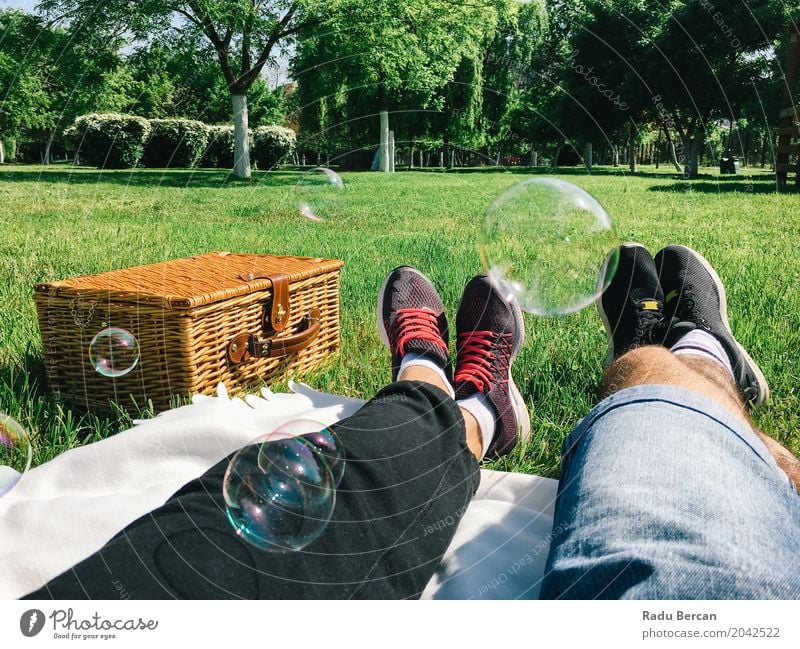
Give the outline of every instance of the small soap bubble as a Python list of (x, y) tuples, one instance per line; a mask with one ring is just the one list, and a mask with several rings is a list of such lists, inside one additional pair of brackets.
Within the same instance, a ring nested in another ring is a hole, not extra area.
[(32, 448), (29, 436), (23, 427), (14, 419), (4, 413), (0, 413), (0, 496), (10, 491), (17, 482), (30, 466), (32, 459)]
[(95, 370), (104, 377), (115, 378), (124, 376), (133, 370), (139, 362), (140, 351), (138, 341), (129, 331), (114, 327), (102, 329), (92, 340), (89, 349), (90, 360)]
[(258, 438), (237, 452), (231, 460), (224, 478), (223, 493), (228, 519), (240, 538), (261, 549), (279, 552), (302, 549), (321, 535), (331, 519), (335, 503), (337, 479), (333, 475), (336, 470), (340, 480), (344, 469), (344, 456), (333, 432), (318, 423), (299, 420), (282, 425), (274, 432)]
[(495, 285), (509, 297), (515, 297), (523, 309), (535, 314), (548, 316), (563, 315), (580, 310), (597, 299), (613, 278), (618, 259), (618, 242), (610, 216), (598, 201), (578, 186), (558, 178), (536, 177), (516, 184), (495, 200), (487, 211), (479, 247), (483, 263)]
[(327, 167), (318, 167), (304, 174), (298, 182), (295, 191), (298, 202), (299, 210), (301, 215), (313, 221), (325, 221), (337, 217), (342, 209), (342, 199), (345, 187), (344, 182), (337, 173)]

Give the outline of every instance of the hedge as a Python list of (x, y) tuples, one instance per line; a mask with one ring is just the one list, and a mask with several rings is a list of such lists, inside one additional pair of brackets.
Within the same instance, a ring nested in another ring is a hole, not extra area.
[(147, 120), (141, 117), (121, 114), (89, 114), (77, 118), (73, 127), (66, 134), (73, 138), (78, 156), (83, 162), (104, 168), (128, 168), (135, 167), (143, 156), (145, 144), (150, 133), (150, 126)]
[(252, 156), (259, 169), (266, 170), (273, 168), (278, 164), (285, 164), (291, 162), (291, 156), (295, 150), (297, 141), (295, 132), (288, 128), (273, 125), (258, 127), (253, 133)]
[(150, 134), (145, 146), (144, 155), (142, 162), (145, 167), (191, 167), (195, 165), (206, 150), (208, 138), (208, 127), (200, 121), (181, 119), (155, 119), (150, 121)]
[(205, 151), (198, 164), (202, 167), (223, 168), (233, 168), (234, 152), (234, 126), (222, 126), (209, 126), (207, 143)]

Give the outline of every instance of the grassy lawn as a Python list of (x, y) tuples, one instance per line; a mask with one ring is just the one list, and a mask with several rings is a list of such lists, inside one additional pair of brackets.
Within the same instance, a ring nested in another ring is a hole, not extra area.
[[(319, 224), (299, 217), (293, 192), (300, 175), (292, 171), (257, 174), (251, 183), (228, 182), (226, 173), (213, 171), (100, 171), (78, 167), (0, 166), (0, 410), (18, 419), (34, 436), (37, 464), (75, 445), (110, 435), (130, 425), (125, 415), (101, 418), (72, 410), (47, 396), (32, 291), (34, 283), (219, 250), (331, 257), (346, 261), (342, 277), (342, 350), (335, 361), (305, 379), (317, 388), (351, 396), (368, 397), (390, 380), (388, 358), (375, 329), (375, 298), (384, 274), (399, 264), (414, 264), (434, 280), (453, 318), (464, 283), (481, 270), (475, 244), (483, 210), (498, 193), (529, 174), (503, 171), (409, 172), (393, 174), (346, 174), (345, 215)], [(762, 367), (772, 387), (773, 401), (755, 414), (756, 422), (768, 433), (800, 454), (800, 275), (798, 194), (776, 194), (771, 174), (756, 172), (752, 178), (720, 178), (709, 175), (690, 184), (647, 167), (635, 178), (603, 168), (590, 175), (573, 170), (561, 172), (596, 196), (615, 218), (620, 240), (639, 240), (653, 251), (672, 242), (696, 247), (717, 269), (727, 286), (733, 331)], [(607, 346), (601, 322), (594, 308), (558, 319), (526, 316), (527, 343), (515, 367), (515, 376), (532, 412), (533, 440), (491, 467), (558, 476), (560, 441), (593, 404)]]

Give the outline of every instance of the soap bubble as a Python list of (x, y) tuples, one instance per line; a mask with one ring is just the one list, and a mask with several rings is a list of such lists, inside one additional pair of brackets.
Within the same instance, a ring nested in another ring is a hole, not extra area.
[(95, 370), (103, 376), (113, 378), (121, 377), (132, 371), (136, 366), (139, 360), (139, 345), (135, 337), (126, 330), (114, 327), (109, 327), (101, 331), (92, 339), (89, 349), (90, 360)]
[(329, 467), (336, 486), (340, 483), (344, 473), (345, 463), (344, 450), (334, 431), (323, 424), (312, 420), (298, 419), (280, 425), (274, 433), (273, 437), (297, 437), (311, 445), (313, 449)]
[(577, 311), (596, 300), (613, 278), (618, 259), (618, 242), (611, 219), (600, 203), (584, 190), (564, 180), (548, 177), (537, 177), (520, 182), (506, 191), (492, 203), (487, 212), (480, 244), (481, 257), (490, 277), (507, 296), (515, 296), (523, 309), (538, 315), (563, 315)]
[(24, 472), (29, 468), (32, 460), (32, 449), (29, 437), (23, 427), (15, 420), (6, 414), (0, 413), (0, 495), (7, 493), (16, 483)]
[(296, 186), (296, 194), (301, 215), (315, 221), (324, 221), (338, 216), (342, 207), (342, 196), (345, 187), (342, 178), (334, 171), (325, 167), (318, 167), (304, 174)]
[[(299, 550), (311, 543), (322, 534), (331, 519), (336, 499), (336, 480), (332, 471), (333, 466), (341, 476), (343, 469), (343, 456), (333, 433), (316, 423), (316, 429), (309, 430), (308, 426), (314, 422), (291, 422), (280, 427), (274, 432), (256, 439), (233, 456), (224, 477), (223, 492), (228, 519), (239, 536), (259, 549), (274, 551)], [(290, 436), (298, 432), (306, 433), (299, 436)]]

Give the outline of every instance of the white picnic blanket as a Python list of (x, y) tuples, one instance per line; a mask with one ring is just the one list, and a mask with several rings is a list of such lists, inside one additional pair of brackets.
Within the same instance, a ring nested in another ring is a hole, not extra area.
[[(34, 590), (93, 553), (129, 523), (162, 504), (183, 485), (197, 477), (233, 451), (284, 422), (297, 419), (308, 419), (329, 425), (354, 413), (364, 401), (318, 392), (305, 385), (291, 383), (291, 393), (276, 394), (264, 389), (260, 397), (230, 398), (221, 384), (216, 397), (196, 396), (192, 404), (168, 411), (110, 438), (69, 451), (24, 474), (14, 488), (0, 498), (0, 599), (17, 598)], [(483, 470), (479, 490), (464, 516), (440, 568), (424, 592), (424, 598), (537, 598), (549, 545), (557, 481), (533, 476)]]

